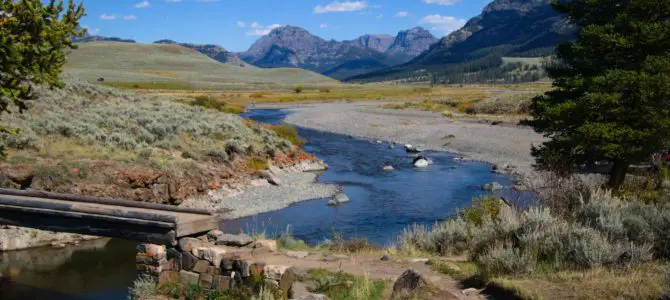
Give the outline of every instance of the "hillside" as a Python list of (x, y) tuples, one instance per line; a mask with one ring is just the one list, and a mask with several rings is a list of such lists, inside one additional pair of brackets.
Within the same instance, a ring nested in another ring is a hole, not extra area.
[(429, 48), (429, 46), (438, 40), (424, 29), (419, 27), (399, 32), (397, 37), (385, 35), (365, 35), (350, 41), (325, 40), (312, 34), (303, 28), (291, 26), (277, 28), (257, 41), (245, 52), (238, 54), (242, 59), (251, 64), (264, 68), (287, 67), (296, 67), (311, 70), (338, 79), (345, 78), (405, 63)]
[(480, 15), (472, 19), (462, 28), (441, 39), (428, 50), (406, 64), (350, 78), (349, 81), (364, 82), (392, 80), (415, 81), (427, 81), (432, 80), (443, 83), (468, 82), (515, 82), (535, 80), (539, 74), (529, 73), (522, 78), (510, 74), (521, 67), (518, 63), (513, 65), (503, 62), (503, 57), (542, 57), (551, 55), (556, 45), (574, 38), (574, 28), (562, 17), (557, 14), (550, 5), (550, 0), (495, 0), (483, 9)]
[(71, 51), (65, 71), (87, 81), (93, 81), (102, 76), (106, 82), (133, 84), (140, 83), (172, 88), (188, 89), (193, 88), (224, 88), (234, 85), (238, 88), (245, 86), (274, 85), (317, 84), (336, 84), (337, 82), (327, 77), (306, 70), (285, 68), (271, 69), (248, 68), (229, 65), (220, 63), (198, 52), (177, 45), (155, 44), (137, 44), (106, 42), (93, 42), (79, 45), (79, 49)]
[(177, 43), (177, 42), (170, 40), (165, 39), (163, 40), (155, 41), (154, 44), (176, 44), (199, 52), (222, 63), (227, 64), (243, 67), (253, 67), (242, 60), (234, 53), (227, 50), (223, 47), (218, 45), (208, 44)]

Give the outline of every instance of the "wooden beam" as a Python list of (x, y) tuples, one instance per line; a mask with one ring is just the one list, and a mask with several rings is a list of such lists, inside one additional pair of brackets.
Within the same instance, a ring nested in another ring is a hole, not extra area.
[(52, 202), (36, 200), (27, 197), (0, 195), (0, 205), (7, 205), (12, 206), (27, 207), (65, 211), (113, 216), (125, 218), (141, 219), (153, 221), (173, 223), (177, 223), (177, 217), (170, 215), (163, 215), (146, 212), (130, 211), (122, 210), (121, 208), (97, 207), (93, 205), (84, 205), (77, 203), (73, 203), (50, 201)]
[(6, 210), (0, 211), (0, 224), (11, 225), (38, 229), (56, 232), (63, 232), (117, 238), (145, 243), (160, 244), (173, 246), (177, 243), (175, 230), (168, 228), (162, 228), (150, 226), (122, 223), (108, 220), (86, 219), (75, 218), (57, 215), (46, 215), (42, 213), (37, 213), (24, 211)]
[(172, 229), (176, 227), (176, 223), (171, 223), (128, 218), (91, 214), (74, 212), (70, 212), (28, 207), (20, 207), (16, 206), (0, 205), (0, 212), (5, 211), (13, 211), (34, 214), (40, 214), (46, 216), (57, 216), (78, 219), (82, 220), (83, 223), (89, 220), (105, 221), (112, 222), (129, 224), (161, 228)]
[(213, 213), (205, 209), (185, 208), (175, 206), (142, 202), (136, 201), (120, 200), (100, 197), (69, 194), (56, 193), (39, 190), (21, 190), (0, 188), (0, 194), (5, 195), (21, 196), (70, 201), (97, 204), (101, 204), (128, 207), (142, 208), (167, 211), (206, 215), (213, 215)]

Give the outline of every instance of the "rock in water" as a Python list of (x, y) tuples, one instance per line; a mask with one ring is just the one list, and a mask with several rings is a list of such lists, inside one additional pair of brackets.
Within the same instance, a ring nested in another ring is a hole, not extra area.
[(428, 284), (423, 276), (412, 269), (408, 269), (396, 280), (393, 286), (393, 290), (392, 294), (391, 299), (396, 299), (407, 295), (411, 295), (415, 291)]
[(385, 167), (384, 165), (383, 170), (387, 171), (391, 171), (395, 170), (393, 166), (389, 165), (386, 166)]
[(491, 192), (503, 190), (504, 187), (500, 184), (496, 182), (493, 182), (491, 183), (486, 184), (481, 188), (485, 191)]
[(407, 153), (420, 153), (421, 151), (417, 148), (410, 144), (407, 144), (404, 146)]
[(328, 203), (329, 206), (335, 206), (339, 205), (343, 203), (349, 202), (351, 200), (345, 194), (341, 193), (334, 197), (334, 199), (331, 199)]
[(415, 158), (413, 162), (413, 165), (418, 168), (424, 168), (429, 166), (430, 164), (429, 160), (422, 156), (419, 156)]

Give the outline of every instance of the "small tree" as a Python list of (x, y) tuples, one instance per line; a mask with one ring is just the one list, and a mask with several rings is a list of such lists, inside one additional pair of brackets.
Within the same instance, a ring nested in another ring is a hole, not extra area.
[(301, 93), (304, 89), (304, 87), (302, 86), (295, 86), (294, 88), (294, 92), (297, 93)]
[(557, 46), (557, 61), (548, 67), (548, 74), (554, 81), (552, 90), (534, 99), (531, 108), (531, 114), (535, 119), (525, 122), (550, 139), (532, 151), (539, 168), (571, 173), (577, 165), (592, 164), (598, 161), (609, 161), (613, 165), (610, 175), (609, 186), (616, 189), (623, 183), (630, 164), (645, 161), (653, 153), (670, 144), (670, 50), (670, 1), (663, 0), (612, 1), (608, 0), (554, 0), (553, 7), (568, 17), (579, 29), (576, 41)]
[[(79, 20), (85, 14), (83, 5), (75, 5), (73, 0), (69, 1), (67, 10), (64, 11), (63, 1), (51, 0), (48, 5), (43, 4), (41, 0), (0, 0), (0, 113), (10, 113), (10, 105), (15, 105), (20, 112), (28, 108), (25, 101), (34, 98), (30, 83), (44, 84), (54, 87), (64, 86), (59, 77), (65, 63), (67, 55), (64, 50), (68, 48), (74, 48), (71, 37), (75, 35), (82, 35), (85, 31), (79, 27)], [(10, 129), (0, 126), (0, 132), (13, 133)]]

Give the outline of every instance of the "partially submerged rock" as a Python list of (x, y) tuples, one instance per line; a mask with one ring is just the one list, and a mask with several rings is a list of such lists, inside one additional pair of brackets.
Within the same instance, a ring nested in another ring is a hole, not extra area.
[(337, 195), (332, 199), (328, 202), (329, 207), (330, 206), (335, 206), (339, 205), (343, 203), (349, 202), (351, 200), (345, 194), (341, 193)]
[(502, 185), (497, 182), (491, 182), (493, 183), (489, 183), (482, 186), (482, 190), (490, 192), (493, 192), (503, 190), (504, 188)]

